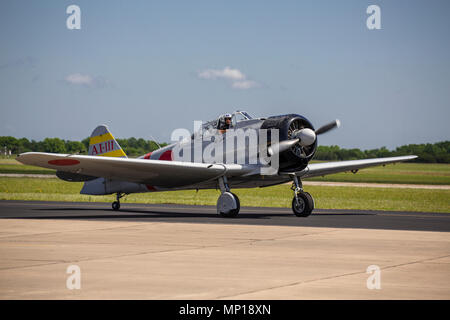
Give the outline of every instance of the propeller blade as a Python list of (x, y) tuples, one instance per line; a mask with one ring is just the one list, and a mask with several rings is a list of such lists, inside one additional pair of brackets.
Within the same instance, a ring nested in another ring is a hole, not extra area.
[(337, 119), (329, 123), (324, 125), (315, 131), (316, 135), (319, 135), (327, 132), (335, 128), (339, 128), (341, 124), (339, 120)]
[(297, 143), (299, 142), (299, 139), (293, 139), (289, 140), (285, 140), (275, 144), (268, 147), (268, 153), (271, 157), (272, 156), (277, 153), (280, 153), (291, 148), (292, 147)]

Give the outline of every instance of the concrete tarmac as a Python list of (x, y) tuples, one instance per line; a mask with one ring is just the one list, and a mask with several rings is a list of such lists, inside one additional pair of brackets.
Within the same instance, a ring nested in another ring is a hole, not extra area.
[[(108, 203), (77, 203), (0, 201), (0, 299), (450, 299), (450, 215), (433, 213), (388, 212), (337, 210), (318, 210), (309, 218), (296, 218), (287, 208), (242, 208), (239, 218), (227, 220), (216, 215), (214, 206), (149, 205), (123, 204), (121, 212), (113, 212)], [(67, 268), (72, 265), (80, 266), (81, 289), (67, 289)], [(369, 289), (367, 268), (374, 265), (379, 268), (380, 289)]]

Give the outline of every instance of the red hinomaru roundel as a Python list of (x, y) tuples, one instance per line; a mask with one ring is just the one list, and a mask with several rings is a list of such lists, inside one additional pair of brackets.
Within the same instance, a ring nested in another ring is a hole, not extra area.
[(55, 159), (57, 160), (52, 160), (48, 161), (48, 164), (60, 166), (66, 166), (75, 165), (81, 163), (77, 160), (71, 159)]

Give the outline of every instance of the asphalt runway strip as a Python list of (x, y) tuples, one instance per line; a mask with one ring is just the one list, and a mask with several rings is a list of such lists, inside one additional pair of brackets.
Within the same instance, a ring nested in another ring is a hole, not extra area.
[(218, 215), (214, 206), (203, 206), (164, 204), (122, 204), (121, 210), (117, 212), (112, 210), (109, 203), (63, 202), (14, 201), (0, 201), (0, 218), (29, 219), (63, 219), (115, 221), (152, 222), (210, 223), (219, 224), (230, 224), (315, 227), (381, 229), (398, 230), (437, 231), (450, 232), (450, 214), (438, 213), (402, 212), (351, 210), (334, 210), (316, 209), (311, 216), (304, 218), (295, 217), (289, 208), (273, 208), (243, 207), (237, 218), (223, 218)]

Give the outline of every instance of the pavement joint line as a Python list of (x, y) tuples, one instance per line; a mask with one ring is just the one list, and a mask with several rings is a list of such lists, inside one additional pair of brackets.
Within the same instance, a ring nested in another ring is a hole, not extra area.
[[(43, 264), (39, 264), (27, 266), (23, 266), (6, 268), (0, 268), (0, 271), (9, 270), (22, 269), (45, 266), (57, 264), (77, 263), (82, 262), (99, 260), (103, 260), (126, 257), (137, 256), (148, 254), (170, 253), (180, 251), (184, 251), (204, 249), (225, 247), (240, 246), (244, 244), (249, 244), (258, 242), (263, 241), (275, 241), (284, 239), (296, 236), (302, 236), (317, 235), (326, 233), (337, 232), (342, 230), (328, 230), (330, 231), (308, 233), (299, 235), (300, 234), (295, 234), (283, 236), (283, 237), (267, 239), (250, 239), (252, 240), (243, 239), (243, 241), (236, 240), (236, 243), (228, 243), (220, 245), (201, 246), (197, 246), (191, 245), (191, 247), (180, 249), (173, 249), (154, 251), (149, 251), (134, 253), (119, 255), (115, 255), (111, 256), (94, 258), (73, 260), (69, 261), (64, 260), (60, 260)], [(104, 229), (94, 229), (90, 231), (102, 230), (114, 229), (116, 228), (106, 228)], [(62, 233), (61, 231), (56, 233)], [(25, 261), (27, 259), (22, 259)]]
[[(284, 236), (273, 238), (268, 238), (262, 239), (264, 238), (258, 239), (245, 239), (233, 238), (229, 240), (233, 240), (238, 242), (231, 244), (229, 245), (232, 246), (239, 246), (245, 244), (250, 244), (250, 245), (255, 243), (267, 241), (274, 241), (283, 240), (294, 237), (301, 237), (317, 235), (334, 232), (341, 231), (339, 230), (331, 230), (333, 231), (315, 232), (299, 234), (292, 234)], [(222, 246), (225, 247), (227, 246)]]
[[(236, 297), (243, 295), (255, 293), (263, 291), (267, 291), (299, 285), (320, 281), (327, 280), (349, 276), (360, 274), (366, 274), (365, 269), (364, 271), (352, 272), (338, 275), (334, 275), (320, 278), (307, 280), (290, 283), (282, 285), (258, 289), (240, 293), (231, 295), (221, 296), (215, 297), (215, 299), (236, 299)], [(430, 261), (448, 257), (450, 257), (450, 255), (446, 255), (444, 256), (434, 257), (400, 264), (392, 265), (393, 266), (380, 267), (380, 270), (385, 270), (418, 263), (422, 263), (426, 261)]]
[[(154, 251), (149, 251), (134, 253), (119, 255), (115, 255), (111, 256), (94, 258), (74, 260), (70, 261), (63, 260), (55, 262), (51, 262), (47, 263), (28, 266), (24, 266), (4, 268), (0, 268), (0, 271), (7, 270), (21, 269), (52, 265), (54, 264), (73, 263), (108, 259), (119, 258), (149, 254), (169, 253), (173, 252), (194, 250), (225, 247), (231, 247), (237, 245), (248, 244), (253, 243), (258, 241), (262, 241), (269, 240), (267, 241), (279, 240), (287, 238), (294, 236), (294, 235), (285, 236), (287, 237), (283, 237), (272, 239), (250, 240), (251, 241), (245, 240), (241, 242), (237, 241), (237, 243), (228, 243), (220, 245), (200, 246), (192, 246), (189, 248), (177, 249)], [(303, 236), (314, 235), (333, 232), (339, 231), (341, 230), (330, 230), (323, 232), (315, 232), (310, 234), (306, 234), (298, 235), (296, 236)]]
[(231, 246), (234, 244), (228, 243), (224, 245), (196, 246), (192, 246), (189, 248), (178, 249), (166, 250), (152, 251), (148, 251), (133, 253), (103, 257), (84, 259), (73, 260), (67, 261), (62, 259), (61, 262), (54, 262), (43, 264), (34, 265), (28, 266), (11, 267), (5, 268), (0, 268), (0, 271), (6, 270), (21, 269), (36, 267), (65, 263), (74, 263), (90, 261), (110, 259), (116, 258), (120, 258), (132, 256), (136, 256), (148, 254), (171, 253), (171, 252), (184, 251), (203, 249), (210, 248), (214, 248)]
[[(264, 241), (273, 241), (282, 240), (294, 237), (300, 237), (311, 236), (327, 234), (331, 233), (342, 232), (342, 230), (338, 229), (332, 229), (334, 230), (320, 231), (307, 233), (303, 233), (301, 234), (295, 233), (287, 235), (281, 237), (264, 239), (248, 239), (249, 243), (259, 242)], [(309, 227), (305, 227), (303, 228), (307, 228)]]
[[(101, 231), (119, 229), (129, 228), (138, 226), (142, 228), (143, 227), (140, 223), (135, 225), (129, 226), (120, 226), (104, 228), (97, 228), (91, 229), (75, 230), (59, 231), (51, 232), (37, 233), (27, 234), (27, 233), (16, 235), (12, 235), (0, 236), (0, 239), (11, 238), (22, 236), (33, 236), (48, 235), (66, 233), (80, 232), (95, 231)], [(60, 220), (54, 219), (55, 221), (59, 221)], [(17, 220), (15, 219), (8, 219), (11, 220)], [(35, 219), (39, 222), (40, 220)], [(28, 220), (32, 220), (34, 219), (30, 219)]]
[(199, 246), (194, 246), (189, 248), (177, 249), (166, 250), (152, 251), (148, 251), (132, 253), (119, 255), (114, 255), (110, 256), (93, 258), (73, 260), (61, 260), (61, 262), (55, 262), (44, 264), (35, 265), (4, 268), (0, 268), (0, 271), (6, 270), (21, 269), (36, 267), (51, 265), (55, 264), (70, 263), (76, 263), (89, 261), (102, 260), (127, 257), (144, 255), (149, 254), (172, 253), (172, 252), (183, 251), (195, 250), (211, 248), (226, 247), (232, 244), (228, 244), (226, 245), (221, 245)]
[[(60, 262), (54, 262), (43, 264), (24, 266), (1, 268), (0, 267), (0, 271), (8, 270), (23, 269), (37, 267), (59, 264), (75, 263), (92, 261), (99, 260), (106, 260), (110, 259), (127, 257), (134, 256), (138, 256), (148, 254), (154, 254), (181, 251), (195, 250), (197, 249), (206, 248), (207, 246), (202, 246), (200, 247), (191, 248), (177, 249), (169, 250), (149, 251), (132, 253), (119, 255), (115, 255), (103, 257), (89, 258), (83, 259), (67, 260), (63, 260)], [(216, 247), (214, 246), (208, 246), (210, 247)]]
[(395, 268), (410, 265), (418, 263), (422, 263), (440, 259), (450, 257), (450, 255), (445, 255), (443, 256), (434, 257), (430, 258), (427, 258), (420, 260), (398, 264), (384, 267), (380, 268), (382, 270), (392, 269)]

